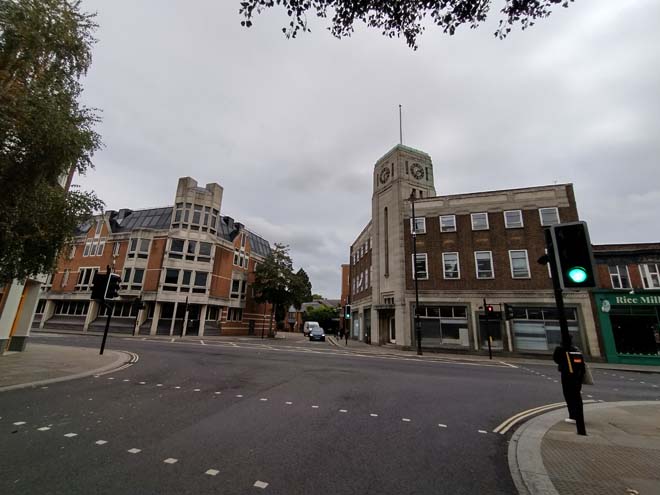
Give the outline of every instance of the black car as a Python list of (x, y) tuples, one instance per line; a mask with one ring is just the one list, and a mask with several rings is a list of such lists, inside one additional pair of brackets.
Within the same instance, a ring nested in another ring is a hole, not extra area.
[(320, 326), (316, 326), (311, 329), (309, 336), (310, 341), (318, 340), (319, 341), (325, 341), (325, 335), (324, 331)]

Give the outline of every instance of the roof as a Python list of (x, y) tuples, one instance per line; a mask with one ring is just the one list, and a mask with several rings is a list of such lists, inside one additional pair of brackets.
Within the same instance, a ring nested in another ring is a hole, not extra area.
[[(113, 233), (120, 233), (129, 232), (140, 229), (169, 230), (171, 222), (173, 207), (167, 207), (153, 208), (133, 211), (125, 209), (111, 212), (111, 225)], [(267, 240), (245, 228), (253, 253), (265, 257), (272, 251)], [(231, 217), (221, 216), (217, 233), (218, 238), (233, 242), (236, 232), (234, 226), (239, 224), (232, 219), (230, 223), (224, 220)], [(75, 235), (83, 235), (89, 231), (93, 224), (92, 222), (87, 222), (77, 228)]]
[(427, 153), (417, 149), (407, 146), (400, 144), (398, 144), (393, 147), (376, 161), (376, 165), (377, 164), (387, 157), (393, 153), (398, 150), (404, 151), (421, 155), (431, 160), (431, 156)]
[(634, 244), (616, 244), (594, 245), (592, 247), (595, 256), (617, 255), (630, 254), (660, 254), (660, 243), (636, 243)]

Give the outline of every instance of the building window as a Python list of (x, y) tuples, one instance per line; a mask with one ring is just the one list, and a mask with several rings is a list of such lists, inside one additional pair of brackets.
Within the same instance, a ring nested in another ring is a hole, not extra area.
[(120, 242), (115, 242), (113, 245), (113, 256), (117, 256), (119, 255), (120, 247)]
[(504, 211), (505, 228), (520, 228), (524, 227), (523, 222), (522, 214), (521, 210), (511, 210), (507, 211)]
[(95, 267), (93, 268), (79, 268), (78, 277), (74, 290), (79, 291), (85, 291), (90, 290), (93, 282), (94, 276), (97, 272), (99, 268)]
[(102, 256), (106, 242), (106, 238), (104, 237), (97, 241), (96, 253), (95, 256)]
[(494, 278), (494, 273), (492, 255), (492, 251), (477, 251), (474, 253), (475, 257), (476, 275), (478, 279), (489, 279)]
[(55, 301), (55, 305), (54, 314), (57, 315), (78, 316), (82, 316), (87, 314), (88, 307), (89, 303), (88, 301)]
[(384, 276), (389, 278), (389, 227), (388, 210), (387, 206), (384, 210), (384, 243), (385, 265)]
[(413, 260), (415, 269), (413, 275), (413, 279), (417, 277), (420, 280), (424, 280), (429, 279), (427, 253), (416, 254), (416, 261), (413, 254)]
[(441, 232), (456, 232), (456, 219), (455, 215), (444, 215), (440, 217), (440, 228)]
[(144, 269), (136, 268), (133, 271), (133, 276), (130, 287), (130, 290), (141, 290), (144, 276)]
[(528, 259), (527, 254), (527, 250), (510, 250), (509, 255), (511, 267), (512, 278), (530, 278), (530, 273)]
[(129, 243), (129, 248), (127, 256), (129, 258), (133, 258), (135, 257), (143, 259), (147, 259), (149, 250), (150, 240), (146, 239), (132, 238)]
[(174, 238), (170, 240), (170, 248), (168, 253), (168, 257), (174, 259), (181, 259), (183, 258), (185, 239), (178, 239)]
[(73, 259), (75, 257), (76, 249), (76, 245), (74, 244), (72, 245), (71, 245), (69, 253), (69, 259)]
[(410, 221), (411, 227), (410, 225), (411, 231), (412, 234), (413, 232), (413, 228), (416, 234), (425, 234), (426, 232), (426, 221), (425, 223), (426, 218), (424, 217), (416, 217), (414, 220), (414, 227), (413, 224), (413, 220), (411, 217)]
[(645, 289), (656, 289), (660, 288), (660, 274), (658, 264), (640, 264), (639, 267), (643, 283)]
[(219, 309), (221, 309), (217, 306), (213, 306), (209, 305), (207, 308), (206, 315), (206, 320), (209, 321), (217, 321), (219, 318)]
[(238, 299), (240, 297), (241, 289), (241, 280), (233, 279), (232, 282), (230, 296), (232, 298)]
[(95, 237), (97, 237), (101, 235), (103, 223), (102, 220), (97, 220), (96, 224)]
[(459, 279), (460, 275), (459, 254), (456, 252), (447, 252), (442, 254), (443, 262), (443, 273), (444, 279)]
[(123, 272), (121, 285), (121, 289), (128, 289), (128, 287), (131, 277), (132, 268), (124, 268)]
[(488, 230), (489, 228), (488, 217), (488, 213), (471, 213), (472, 231), (479, 230)]
[(612, 288), (615, 289), (627, 289), (631, 288), (630, 280), (627, 266), (623, 265), (612, 265), (608, 266)]
[(90, 239), (85, 242), (85, 245), (83, 253), (83, 257), (87, 257), (90, 256), (90, 251), (92, 246), (93, 240)]
[(35, 314), (43, 314), (45, 309), (45, 304), (46, 306), (47, 300), (45, 299), (39, 299), (36, 310), (35, 309)]
[(197, 261), (210, 261), (211, 257), (212, 249), (213, 244), (206, 242), (199, 242), (199, 248), (198, 252)]
[(194, 261), (195, 259), (195, 254), (197, 246), (197, 242), (194, 240), (188, 240), (187, 242), (187, 246), (186, 255), (185, 259), (189, 261)]
[(550, 208), (540, 208), (539, 210), (541, 225), (546, 226), (555, 225), (560, 223), (559, 215), (557, 206)]
[(227, 321), (242, 321), (242, 309), (240, 308), (228, 308)]
[(170, 291), (176, 291), (177, 287), (179, 274), (179, 270), (169, 268), (165, 270), (165, 276), (163, 290)]
[(208, 276), (208, 272), (195, 272), (194, 285), (192, 291), (194, 293), (206, 293), (206, 287)]
[[(551, 351), (561, 343), (561, 336), (558, 310), (553, 307), (513, 307), (512, 331), (516, 350), (542, 351)], [(574, 345), (582, 348), (576, 309), (567, 307), (565, 313), (568, 323), (568, 330)]]

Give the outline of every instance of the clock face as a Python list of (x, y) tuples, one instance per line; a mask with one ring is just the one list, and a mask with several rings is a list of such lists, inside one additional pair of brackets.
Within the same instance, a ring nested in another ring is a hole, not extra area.
[(390, 176), (390, 171), (388, 167), (384, 167), (386, 168), (383, 168), (380, 174), (380, 182), (383, 184), (385, 184), (388, 180)]
[(418, 180), (422, 178), (424, 174), (423, 168), (418, 164), (417, 163), (413, 163), (411, 167), (411, 173), (414, 178)]

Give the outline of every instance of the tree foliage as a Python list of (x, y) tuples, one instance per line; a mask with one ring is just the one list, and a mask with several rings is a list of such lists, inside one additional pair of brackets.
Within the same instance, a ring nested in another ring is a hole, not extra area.
[(314, 308), (313, 307), (309, 307), (303, 317), (304, 321), (317, 321), (321, 327), (326, 330), (335, 329), (338, 325), (338, 316), (339, 318), (338, 308), (329, 307), (324, 305), (319, 306)]
[[(485, 21), (491, 9), (494, 0), (393, 0), (389, 1), (371, 0), (241, 0), (239, 12), (245, 18), (240, 24), (250, 28), (255, 15), (275, 6), (285, 9), (290, 19), (289, 25), (281, 29), (288, 38), (295, 38), (299, 32), (310, 32), (307, 20), (308, 13), (312, 13), (321, 18), (331, 17), (331, 25), (327, 28), (337, 38), (349, 36), (354, 32), (354, 26), (357, 21), (361, 21), (369, 27), (381, 30), (382, 34), (390, 38), (403, 36), (410, 47), (417, 49), (417, 38), (424, 30), (424, 21), (428, 18), (445, 33), (453, 35), (458, 27), (466, 25), (473, 29)], [(495, 34), (500, 39), (504, 38), (515, 24), (519, 24), (523, 30), (533, 25), (536, 20), (549, 16), (553, 8), (559, 4), (566, 8), (574, 0), (506, 0), (500, 11), (502, 16)]]
[(74, 233), (77, 226), (102, 207), (102, 203), (94, 194), (72, 189), (67, 191), (61, 184), (72, 171), (83, 173), (92, 166), (91, 157), (101, 145), (100, 136), (93, 130), (98, 118), (94, 110), (81, 105), (79, 101), (82, 91), (80, 80), (92, 62), (91, 48), (94, 42), (94, 15), (81, 12), (80, 3), (63, 0), (0, 0), (0, 189), (0, 282), (51, 271), (56, 264), (58, 252)]

